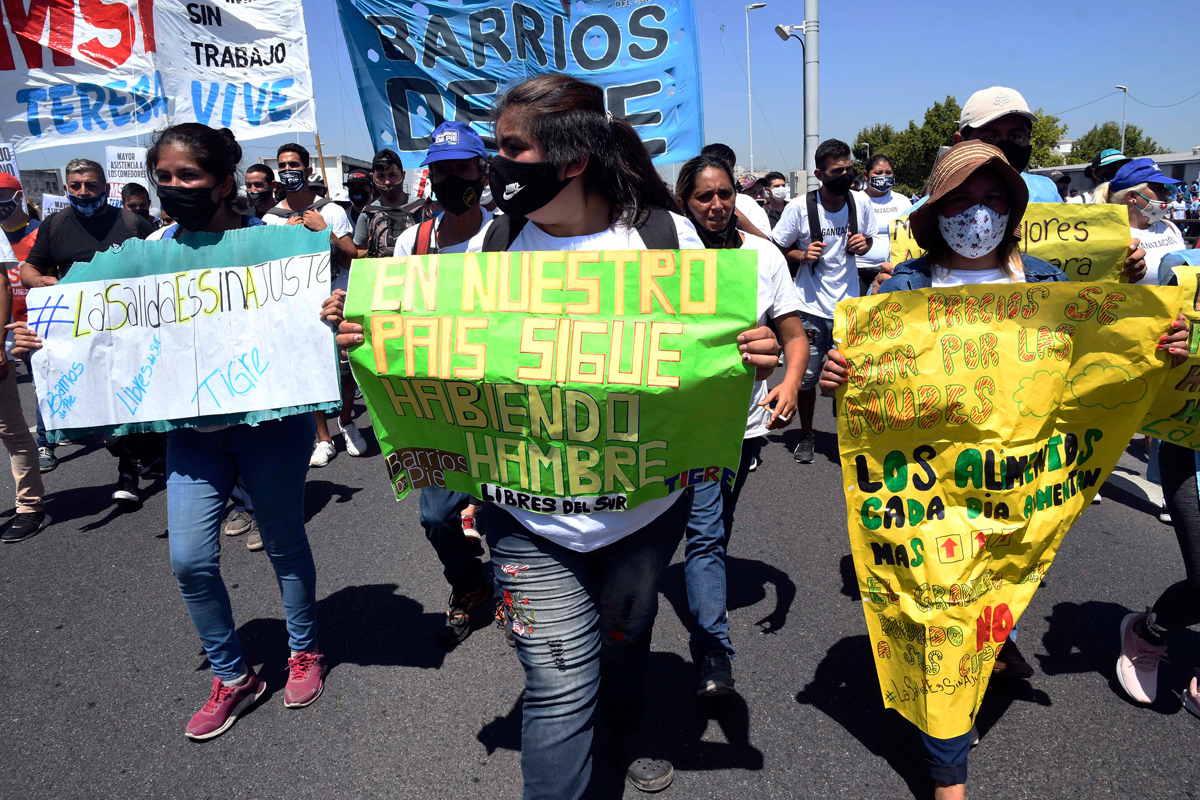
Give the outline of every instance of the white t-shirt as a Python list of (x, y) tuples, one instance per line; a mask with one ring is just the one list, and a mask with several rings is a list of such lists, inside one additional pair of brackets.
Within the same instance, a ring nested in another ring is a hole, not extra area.
[[(848, 215), (848, 202), (837, 212), (829, 213), (824, 209), (818, 192), (818, 209), (820, 228), (826, 246), (817, 264), (800, 266), (795, 281), (800, 291), (804, 312), (828, 319), (834, 319), (834, 306), (842, 299), (860, 296), (856, 258), (845, 249), (849, 238)], [(812, 241), (806, 207), (808, 195), (801, 195), (788, 203), (772, 234), (773, 241), (785, 249), (806, 249)], [(852, 192), (856, 205), (859, 233), (867, 238), (876, 237), (878, 231), (872, 203), (864, 193)]]
[(871, 248), (866, 255), (855, 258), (859, 269), (869, 269), (878, 270), (883, 263), (890, 261), (891, 255), (890, 224), (911, 208), (912, 203), (908, 198), (890, 191), (880, 198), (869, 197), (879, 233), (873, 240)]
[(1181, 200), (1177, 200), (1171, 203), (1172, 215), (1172, 219), (1186, 219), (1187, 204)]
[(1085, 197), (1081, 195), (1076, 195), (1074, 196), (1069, 196), (1065, 202), (1073, 204), (1085, 204)]
[(1015, 283), (1024, 281), (1024, 273), (1018, 272), (1011, 277), (999, 268), (980, 270), (950, 270), (935, 266), (931, 268), (932, 288), (945, 288), (969, 285)]
[[(450, 254), (455, 253), (480, 252), (483, 244), (484, 234), (494, 215), (486, 209), (481, 209), (483, 216), (482, 223), (478, 231), (467, 240), (448, 247), (438, 247), (438, 253)], [(414, 225), (403, 231), (396, 241), (394, 256), (406, 256), (412, 254), (415, 247), (420, 225)], [(433, 241), (436, 242), (436, 233), (445, 212), (441, 212), (435, 218), (434, 229), (432, 233)]]
[[(8, 280), (7, 271), (20, 263), (6, 235), (0, 235), (0, 271), (4, 272), (3, 280)], [(5, 350), (6, 356), (11, 356), (11, 349), (13, 345), (13, 331), (7, 331), (5, 341)], [(11, 314), (9, 322), (12, 321)]]
[[(752, 249), (758, 251), (758, 286), (757, 303), (758, 325), (765, 325), (769, 319), (777, 319), (787, 314), (798, 312), (802, 305), (799, 293), (791, 278), (786, 261), (776, 246), (770, 241), (748, 234), (744, 234), (743, 249)], [(755, 380), (744, 439), (766, 436), (768, 432), (767, 425), (772, 413), (770, 409), (758, 406), (769, 395), (766, 381)]]
[(1159, 272), (1159, 265), (1164, 255), (1171, 252), (1186, 249), (1186, 244), (1178, 227), (1168, 220), (1161, 220), (1145, 230), (1131, 227), (1131, 238), (1140, 240), (1140, 247), (1145, 251), (1146, 273), (1138, 285), (1160, 285)]
[[(588, 552), (610, 544), (646, 526), (671, 507), (678, 498), (679, 490), (666, 497), (645, 502), (628, 511), (572, 515), (543, 514), (500, 505), (528, 530), (573, 551)], [(513, 251), (567, 251), (642, 250), (646, 247), (636, 230), (617, 225), (599, 233), (575, 237), (552, 237), (534, 223), (529, 222), (523, 228), (509, 249)], [(681, 216), (672, 213), (681, 249), (704, 249), (703, 244), (691, 223)]]
[(758, 202), (748, 195), (738, 192), (735, 196), (735, 208), (743, 214), (762, 233), (767, 234), (771, 233), (771, 223), (766, 211)]
[[(353, 227), (345, 210), (336, 203), (331, 202), (321, 207), (318, 211), (325, 221), (332, 236), (338, 238), (345, 236), (353, 236)], [(348, 286), (349, 273), (348, 269), (335, 270), (336, 275), (331, 282), (332, 289), (339, 289), (346, 290)], [(283, 225), (288, 223), (288, 218), (274, 214), (265, 214), (262, 220), (268, 225)]]

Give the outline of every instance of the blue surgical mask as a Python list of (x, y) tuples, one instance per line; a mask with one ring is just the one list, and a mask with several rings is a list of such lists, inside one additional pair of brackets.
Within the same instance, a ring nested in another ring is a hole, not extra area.
[(106, 204), (106, 197), (102, 194), (91, 196), (81, 196), (69, 195), (69, 202), (76, 212), (85, 217), (91, 217), (100, 212)]
[(878, 175), (870, 177), (870, 184), (872, 189), (879, 192), (887, 192), (891, 190), (895, 184), (895, 178), (891, 175)]

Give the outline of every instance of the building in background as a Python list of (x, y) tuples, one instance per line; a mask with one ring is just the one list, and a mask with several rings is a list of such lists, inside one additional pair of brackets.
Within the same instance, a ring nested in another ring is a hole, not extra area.
[(57, 169), (20, 169), (19, 176), (26, 198), (40, 208), (43, 194), (60, 195), (65, 195), (61, 172)]
[[(1200, 179), (1200, 146), (1191, 147), (1191, 152), (1160, 154), (1152, 157), (1165, 175), (1189, 184)], [(1093, 190), (1093, 182), (1084, 175), (1084, 171), (1090, 164), (1075, 164), (1071, 165), (1045, 167), (1028, 170), (1032, 173), (1046, 175), (1054, 171), (1060, 171), (1071, 180), (1068, 190), (1077, 189), (1081, 193)]]

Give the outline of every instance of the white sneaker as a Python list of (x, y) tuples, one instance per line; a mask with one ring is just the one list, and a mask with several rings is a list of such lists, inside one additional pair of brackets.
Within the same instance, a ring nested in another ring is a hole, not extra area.
[(318, 440), (315, 445), (310, 460), (310, 467), (323, 467), (328, 465), (336, 456), (336, 449), (331, 441), (326, 441)]
[(345, 440), (346, 450), (349, 455), (353, 457), (360, 457), (366, 454), (367, 448), (367, 444), (353, 421), (342, 424), (342, 430)]
[(1161, 523), (1169, 525), (1173, 523), (1172, 517), (1167, 508), (1165, 503), (1160, 507), (1160, 512), (1158, 515), (1158, 519)]
[(1097, 490), (1097, 494), (1093, 498), (1091, 502), (1092, 505), (1097, 505), (1101, 504), (1103, 499)]

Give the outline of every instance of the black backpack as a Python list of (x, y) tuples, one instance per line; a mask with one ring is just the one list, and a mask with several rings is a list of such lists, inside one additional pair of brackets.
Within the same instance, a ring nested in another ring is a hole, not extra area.
[(367, 207), (361, 212), (367, 216), (367, 239), (366, 246), (368, 258), (389, 257), (395, 252), (396, 242), (403, 231), (416, 224), (416, 219), (412, 214), (398, 207), (380, 208)]
[[(651, 208), (644, 220), (635, 226), (647, 249), (654, 250), (677, 250), (679, 246), (678, 232), (670, 213), (664, 208)], [(507, 215), (497, 215), (486, 231), (482, 247), (483, 252), (507, 252), (527, 223), (527, 218)]]

